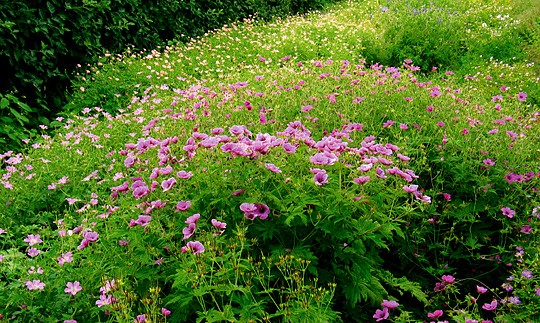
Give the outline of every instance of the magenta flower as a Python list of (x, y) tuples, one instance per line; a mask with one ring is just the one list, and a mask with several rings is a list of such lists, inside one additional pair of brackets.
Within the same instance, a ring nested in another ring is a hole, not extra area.
[(63, 265), (65, 263), (69, 263), (73, 262), (72, 253), (73, 252), (69, 252), (65, 254), (62, 254), (62, 257), (58, 257), (57, 260), (59, 264), (59, 265)]
[(245, 189), (240, 189), (242, 190), (239, 190), (235, 192), (234, 192), (230, 194), (236, 196), (241, 194), (245, 192)]
[(488, 291), (487, 288), (485, 288), (481, 286), (475, 286), (477, 287), (477, 291), (482, 294), (486, 293)]
[(151, 216), (139, 215), (137, 220), (135, 220), (135, 224), (138, 224), (142, 226), (143, 227), (149, 224), (149, 220), (150, 221), (152, 217)]
[(360, 183), (358, 184), (364, 183), (370, 180), (370, 176), (361, 176), (357, 178), (354, 178), (353, 181), (355, 183)]
[(130, 168), (133, 164), (134, 166), (135, 161), (134, 158), (130, 157), (127, 157), (124, 162), (124, 166), (127, 168)]
[(330, 164), (331, 166), (329, 158), (324, 154), (322, 153), (318, 153), (313, 156), (310, 157), (310, 161), (314, 164), (321, 165)]
[(390, 308), (390, 309), (395, 308), (399, 306), (399, 303), (395, 301), (391, 300), (383, 300), (383, 302), (381, 304), (383, 307)]
[(305, 106), (304, 105), (301, 109), (302, 112), (309, 112), (312, 108), (313, 110), (313, 106), (309, 105)]
[(27, 251), (27, 253), (30, 257), (34, 257), (40, 254), (41, 250), (37, 249), (33, 247), (31, 248)]
[(42, 241), (39, 234), (35, 235), (31, 234), (29, 235), (28, 235), (26, 239), (23, 240), (23, 241), (28, 243), (30, 247), (31, 246), (37, 244), (42, 242)]
[(205, 249), (202, 243), (198, 241), (189, 241), (185, 247), (182, 247), (182, 252), (189, 252), (193, 251), (193, 255), (200, 253), (202, 253), (206, 250)]
[(320, 186), (328, 183), (328, 174), (325, 173), (327, 172), (319, 172), (314, 175), (314, 180), (315, 184)]
[(494, 300), (490, 303), (486, 303), (481, 307), (484, 309), (490, 311), (495, 310), (498, 304), (499, 303), (495, 300)]
[(447, 283), (452, 283), (456, 280), (455, 279), (453, 276), (449, 275), (444, 275), (440, 278)]
[(256, 204), (246, 203), (242, 203), (239, 208), (244, 212), (247, 213), (249, 213), (254, 211), (258, 208), (254, 205)]
[(290, 154), (293, 153), (295, 153), (297, 148), (294, 145), (287, 142), (285, 143), (283, 143), (282, 147), (285, 151), (286, 152)]
[(103, 306), (112, 304), (113, 300), (113, 299), (112, 295), (101, 294), (100, 297), (101, 298), (94, 303), (99, 307), (101, 307)]
[(442, 121), (440, 121), (436, 124), (440, 127), (442, 127), (446, 124)]
[(466, 128), (465, 127), (462, 131), (463, 134), (468, 134), (469, 132), (470, 131)]
[(182, 179), (187, 179), (193, 177), (193, 175), (191, 171), (187, 172), (183, 170), (182, 170), (177, 173), (177, 176)]
[(444, 197), (446, 200), (451, 200), (451, 195), (447, 193), (446, 194), (445, 192)]
[(196, 224), (194, 223), (189, 223), (188, 227), (183, 228), (182, 232), (184, 235), (183, 241), (191, 237), (194, 233), (196, 229)]
[(503, 207), (501, 210), (503, 214), (504, 215), (505, 215), (509, 218), (513, 218), (515, 214), (515, 211), (508, 207)]
[(171, 314), (171, 311), (165, 308), (162, 308), (161, 311), (164, 316), (167, 316)]
[(517, 99), (517, 100), (521, 101), (525, 101), (527, 97), (527, 94), (523, 92), (519, 92)]
[(412, 184), (408, 186), (403, 186), (403, 189), (407, 192), (412, 193), (417, 191), (418, 189), (418, 185), (414, 185)]
[(198, 214), (194, 214), (186, 219), (185, 223), (187, 224), (196, 223), (200, 218), (200, 214), (196, 213)]
[(429, 106), (426, 108), (428, 112), (431, 112), (435, 109), (431, 106)]
[(25, 283), (29, 291), (30, 290), (41, 289), (41, 290), (44, 289), (45, 285), (46, 284), (39, 281), (41, 280), (35, 280), (31, 281), (25, 281)]
[(431, 318), (437, 318), (443, 315), (443, 311), (441, 310), (437, 310), (432, 313), (428, 313), (428, 317)]
[(265, 164), (265, 167), (269, 170), (276, 173), (282, 173), (282, 172), (278, 167), (273, 164), (269, 163)]
[(373, 318), (375, 318), (377, 322), (387, 319), (389, 316), (388, 308), (386, 307), (385, 307), (381, 310), (376, 310), (376, 312), (373, 316)]
[(82, 290), (82, 287), (81, 287), (79, 282), (77, 281), (73, 281), (75, 282), (69, 282), (66, 284), (65, 293), (70, 294), (74, 296), (75, 295), (80, 291)]
[(216, 219), (212, 219), (211, 221), (212, 225), (216, 227), (216, 228), (225, 229), (227, 224), (223, 222), (217, 221)]
[(367, 164), (363, 164), (359, 167), (356, 169), (359, 170), (365, 172), (369, 171), (373, 166), (372, 162)]
[(162, 187), (164, 192), (169, 190), (174, 186), (172, 185), (176, 184), (176, 179), (173, 177), (170, 178), (170, 179), (162, 181), (161, 186)]
[(176, 206), (177, 210), (176, 212), (180, 211), (184, 211), (188, 209), (191, 205), (191, 202), (189, 201), (180, 201)]
[(492, 166), (496, 164), (495, 163), (493, 160), (489, 159), (485, 159), (484, 158), (483, 163), (488, 166)]
[(144, 314), (142, 315), (138, 315), (136, 318), (135, 322), (139, 322), (139, 323), (143, 322), (147, 322), (147, 320)]
[(254, 217), (259, 217), (259, 218), (264, 220), (265, 219), (268, 217), (270, 211), (269, 207), (265, 204), (264, 204), (259, 203), (255, 204), (256, 208), (254, 212), (253, 210), (252, 213), (256, 216)]

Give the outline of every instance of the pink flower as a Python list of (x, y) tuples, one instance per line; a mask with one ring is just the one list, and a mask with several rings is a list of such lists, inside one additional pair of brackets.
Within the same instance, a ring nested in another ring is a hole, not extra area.
[(428, 313), (428, 317), (431, 318), (437, 318), (443, 315), (443, 311), (441, 310), (437, 310), (432, 313)]
[(225, 229), (226, 227), (226, 223), (215, 220), (217, 219), (212, 219), (211, 221), (212, 225), (216, 227), (216, 228)]
[(440, 278), (444, 281), (448, 283), (452, 283), (456, 280), (455, 279), (453, 276), (449, 275), (444, 275)]
[(485, 159), (484, 158), (483, 163), (488, 166), (492, 166), (496, 164), (495, 163), (493, 160), (489, 159)]
[(436, 124), (440, 127), (442, 127), (446, 124), (442, 121), (440, 121)]
[(138, 315), (134, 321), (135, 322), (139, 322), (139, 323), (143, 322), (147, 322), (147, 320), (144, 314), (142, 315)]
[(164, 316), (167, 316), (171, 314), (171, 311), (165, 308), (162, 308), (161, 311)]
[(282, 173), (282, 172), (278, 167), (273, 164), (269, 163), (267, 163), (266, 165), (265, 163), (265, 167), (269, 170), (275, 173)]
[(463, 134), (468, 134), (469, 130), (466, 128), (465, 127), (462, 131)]
[(359, 183), (359, 184), (367, 182), (369, 179), (370, 181), (370, 176), (361, 176), (357, 178), (354, 178), (353, 181), (355, 183)]
[(72, 253), (73, 252), (69, 252), (65, 254), (62, 254), (62, 257), (58, 257), (57, 260), (59, 264), (59, 265), (63, 265), (65, 263), (69, 263), (73, 262)]
[(135, 162), (134, 158), (130, 157), (127, 157), (124, 162), (124, 166), (127, 168), (130, 168)]
[(494, 300), (490, 303), (486, 303), (481, 307), (484, 309), (490, 311), (495, 310), (498, 304), (499, 303), (495, 300)]
[(31, 248), (27, 251), (27, 253), (30, 257), (34, 257), (40, 254), (41, 250), (37, 249), (33, 247)]
[(137, 220), (135, 220), (135, 224), (138, 224), (143, 227), (149, 224), (149, 220), (150, 221), (152, 217), (150, 216), (139, 215)]
[(103, 306), (112, 304), (113, 300), (112, 295), (101, 294), (100, 297), (101, 298), (94, 303), (99, 307), (101, 307)]
[(403, 130), (407, 130), (408, 129), (408, 125), (404, 123), (400, 123), (399, 127)]
[(31, 281), (25, 281), (25, 283), (29, 291), (30, 290), (41, 289), (41, 290), (44, 289), (45, 285), (46, 284), (39, 281), (41, 280), (35, 280)]
[(183, 228), (182, 232), (184, 235), (183, 241), (189, 238), (193, 235), (195, 230), (196, 230), (196, 224), (194, 223), (189, 223), (188, 227)]
[(82, 290), (82, 287), (81, 287), (79, 282), (77, 281), (73, 281), (75, 282), (69, 282), (66, 284), (65, 293), (70, 294), (74, 296), (75, 295), (80, 291)]
[(240, 190), (232, 193), (230, 194), (236, 196), (241, 194), (246, 191), (244, 190), (246, 189), (242, 189)]
[(399, 303), (395, 301), (391, 300), (390, 301), (386, 300), (382, 300), (384, 301), (380, 304), (384, 307), (389, 308), (395, 308), (399, 306)]
[(503, 207), (501, 210), (503, 214), (504, 215), (505, 215), (509, 218), (513, 218), (515, 214), (515, 211), (508, 207)]
[(173, 185), (177, 183), (175, 178), (173, 177), (169, 178), (171, 179), (165, 180), (161, 183), (161, 187), (162, 187), (164, 192), (170, 190), (173, 186)]
[(191, 202), (189, 201), (180, 201), (176, 206), (176, 212), (180, 211), (184, 211), (188, 209), (191, 205)]
[(42, 241), (39, 234), (35, 235), (31, 234), (29, 235), (28, 235), (26, 239), (23, 240), (23, 241), (28, 243), (30, 247), (31, 246), (37, 244), (42, 242)]
[(312, 108), (313, 110), (313, 106), (309, 105), (305, 106), (304, 105), (301, 109), (302, 112), (309, 112)]
[(328, 179), (329, 175), (324, 172), (319, 172), (314, 175), (314, 180), (315, 184), (320, 186), (328, 183)]
[(200, 218), (200, 214), (196, 213), (198, 214), (194, 214), (186, 219), (185, 223), (189, 224), (194, 223), (196, 223)]
[(412, 193), (417, 191), (418, 189), (418, 185), (414, 185), (412, 184), (408, 186), (403, 186), (403, 189), (407, 192)]
[(446, 194), (445, 192), (444, 197), (446, 200), (451, 200), (451, 195), (447, 193)]
[(200, 253), (202, 253), (206, 250), (205, 249), (202, 243), (198, 241), (189, 241), (186, 246), (187, 247), (182, 248), (182, 252), (193, 251), (193, 255)]
[(526, 101), (527, 95), (527, 94), (523, 92), (519, 92), (517, 99), (517, 100), (522, 101)]
[(383, 310), (376, 310), (376, 312), (373, 316), (373, 318), (375, 318), (377, 322), (387, 319), (389, 316), (388, 308), (386, 307), (384, 307)]
[(429, 106), (426, 108), (428, 112), (431, 112), (435, 109), (431, 106)]
[(487, 288), (485, 288), (481, 286), (475, 286), (477, 287), (477, 291), (482, 294), (486, 293), (487, 292)]

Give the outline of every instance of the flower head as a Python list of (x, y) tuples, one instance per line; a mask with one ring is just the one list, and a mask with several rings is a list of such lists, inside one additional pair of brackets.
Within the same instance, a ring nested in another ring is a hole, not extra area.
[(75, 295), (80, 291), (82, 290), (82, 287), (81, 287), (79, 282), (77, 281), (73, 281), (75, 282), (69, 282), (66, 284), (66, 288), (64, 289), (65, 293), (73, 295)]

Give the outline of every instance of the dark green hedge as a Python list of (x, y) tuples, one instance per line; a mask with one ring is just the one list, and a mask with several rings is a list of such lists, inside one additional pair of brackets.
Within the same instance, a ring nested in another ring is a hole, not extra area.
[(107, 51), (115, 54), (132, 45), (137, 49), (153, 48), (182, 34), (192, 37), (221, 26), (231, 20), (237, 20), (255, 13), (263, 19), (321, 8), (333, 0), (121, 0), (11, 0), (0, 2), (0, 65), (4, 71), (0, 83), (0, 129), (0, 147), (14, 148), (21, 139), (29, 136), (29, 131), (41, 124), (48, 125), (53, 116), (66, 104), (69, 79), (76, 64), (94, 63), (99, 55)]

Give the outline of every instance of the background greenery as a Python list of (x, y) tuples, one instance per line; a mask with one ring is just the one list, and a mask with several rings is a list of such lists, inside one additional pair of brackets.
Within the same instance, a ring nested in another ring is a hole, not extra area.
[(3, 71), (0, 85), (1, 111), (0, 145), (17, 150), (22, 140), (36, 134), (35, 128), (39, 125), (48, 125), (68, 101), (68, 88), (77, 64), (84, 65), (97, 63), (100, 56), (122, 53), (128, 46), (138, 50), (154, 48), (170, 41), (184, 41), (230, 22), (253, 15), (260, 19), (268, 20), (278, 16), (304, 12), (321, 8), (335, 0), (277, 0), (250, 0), (246, 1), (228, 0), (199, 1), (193, 0), (124, 0), (120, 1), (102, 0), (38, 0), (22, 1), (17, 0), (0, 2), (0, 65)]

